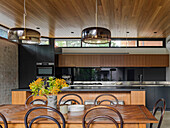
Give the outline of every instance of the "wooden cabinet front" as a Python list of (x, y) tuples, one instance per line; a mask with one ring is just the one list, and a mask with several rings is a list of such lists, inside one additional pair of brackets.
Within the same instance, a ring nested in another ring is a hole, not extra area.
[[(87, 92), (62, 92), (58, 94), (57, 93), (57, 98), (58, 102), (56, 103), (59, 103), (59, 100), (63, 95), (72, 93), (80, 95), (82, 97), (83, 101), (92, 100), (94, 100), (98, 95), (105, 94), (111, 94), (115, 96), (116, 96), (119, 101), (124, 101), (125, 105), (145, 105), (145, 91), (119, 91), (103, 92), (99, 92), (95, 91), (97, 92), (85, 91)], [(12, 104), (25, 104), (26, 99), (31, 95), (31, 92), (29, 91), (12, 91)], [(33, 97), (29, 100), (31, 101), (37, 99), (45, 99), (43, 100), (47, 99), (43, 96), (35, 96), (37, 97)], [(76, 99), (76, 97), (74, 96), (69, 96), (70, 99)], [(100, 100), (103, 100), (101, 97)], [(80, 100), (78, 99), (77, 99), (78, 101)]]
[(100, 54), (101, 55), (97, 54), (96, 55), (92, 54), (86, 55), (88, 54), (62, 54), (64, 55), (59, 55), (59, 63), (58, 67), (168, 67), (169, 65), (169, 55), (165, 54), (132, 54), (122, 55)]
[(100, 67), (100, 56), (98, 55), (59, 55), (59, 67)]

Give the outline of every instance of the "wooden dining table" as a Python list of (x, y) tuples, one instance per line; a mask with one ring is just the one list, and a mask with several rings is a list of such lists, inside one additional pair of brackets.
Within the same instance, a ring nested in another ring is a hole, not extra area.
[[(146, 124), (149, 123), (158, 123), (158, 121), (145, 106), (141, 105), (119, 105), (115, 106), (110, 106), (115, 108), (119, 111), (123, 118), (124, 124), (124, 128), (146, 128)], [(8, 124), (9, 128), (25, 128), (24, 123), (24, 117), (26, 113), (29, 109), (34, 107), (38, 105), (27, 105), (29, 106), (21, 105), (0, 105), (0, 111), (7, 119)], [(82, 119), (85, 112), (90, 108), (94, 106), (95, 105), (86, 105), (84, 111), (76, 112), (70, 112), (64, 115), (66, 122), (66, 128), (82, 128)], [(53, 122), (47, 119), (42, 119), (44, 120), (39, 120), (33, 124), (33, 128), (57, 128), (57, 125)], [(47, 114), (59, 120), (60, 124), (62, 122), (58, 115), (55, 113), (51, 111), (43, 110), (36, 111), (31, 113), (29, 117), (29, 120), (38, 115), (45, 115)], [(111, 121), (103, 119), (101, 119), (94, 122), (93, 127), (94, 128), (115, 128)], [(119, 122), (119, 118), (114, 114), (108, 110), (103, 110), (105, 111), (99, 110), (97, 110), (93, 112), (87, 117), (87, 120), (96, 115), (104, 114), (105, 115), (109, 115), (113, 117), (118, 122)], [(1, 119), (0, 120), (0, 124), (2, 124), (3, 123)]]

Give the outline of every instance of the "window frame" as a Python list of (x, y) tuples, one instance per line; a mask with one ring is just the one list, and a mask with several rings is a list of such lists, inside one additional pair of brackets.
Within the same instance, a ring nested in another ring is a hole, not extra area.
[(136, 41), (137, 45), (136, 47), (131, 47), (133, 46), (127, 47), (128, 46), (118, 47), (112, 47), (111, 45), (111, 41), (110, 44), (110, 48), (137, 48), (138, 46), (138, 42), (137, 38), (111, 38), (111, 40), (115, 40), (126, 41)]
[[(55, 47), (58, 48), (166, 48), (166, 38), (111, 38), (111, 40), (124, 40), (131, 41), (136, 40), (137, 44), (137, 46), (135, 47), (130, 47), (132, 46), (128, 47), (127, 46), (121, 47), (113, 47), (111, 46), (111, 42), (109, 42), (109, 47), (83, 47), (82, 44), (81, 38), (53, 38), (54, 40), (54, 46), (55, 44), (55, 40), (57, 39), (64, 40), (64, 39), (68, 40), (71, 39), (69, 40), (73, 39), (77, 39), (81, 41), (81, 46), (79, 47)], [(139, 41), (163, 41), (163, 46), (139, 46)]]
[[(137, 45), (138, 45), (137, 47), (142, 48), (166, 48), (166, 38), (153, 38), (155, 39), (151, 38), (140, 38), (142, 39), (138, 39)], [(139, 42), (140, 41), (163, 41), (163, 45), (161, 46), (139, 46)]]
[(40, 40), (41, 42), (41, 39), (48, 39), (49, 43), (48, 45), (42, 44), (37, 44), (40, 46), (49, 46), (50, 44), (50, 42), (51, 38), (45, 37), (41, 37)]
[(7, 38), (3, 37), (0, 35), (1, 38), (8, 39), (8, 30), (10, 29), (4, 26), (0, 25), (0, 30), (7, 32)]
[[(53, 38), (54, 40), (54, 47), (57, 48), (82, 48), (82, 43), (81, 38)], [(56, 39), (61, 40), (65, 40), (63, 39), (67, 40), (71, 39), (69, 40), (80, 40), (81, 42), (80, 43), (80, 47), (56, 47), (55, 44), (55, 40), (58, 40)]]

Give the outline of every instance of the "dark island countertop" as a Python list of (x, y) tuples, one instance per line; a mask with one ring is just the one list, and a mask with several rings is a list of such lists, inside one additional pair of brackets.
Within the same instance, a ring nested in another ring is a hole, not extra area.
[[(108, 82), (102, 81), (76, 81), (75, 80), (74, 85), (70, 85), (70, 86), (61, 90), (63, 92), (103, 92), (107, 91), (106, 92), (125, 91), (141, 91), (145, 90), (146, 87), (170, 87), (170, 82), (168, 81), (143, 81), (142, 83), (138, 81), (126, 81), (122, 82), (118, 81), (112, 82), (106, 81)], [(27, 88), (28, 89), (12, 89), (12, 91), (31, 91), (31, 90)]]
[[(126, 91), (124, 92), (131, 91), (144, 91), (144, 89), (140, 89), (136, 88), (132, 89), (134, 88), (125, 88), (117, 89), (113, 88), (105, 89), (104, 88), (100, 89), (72, 89), (68, 88), (66, 89), (61, 89), (62, 92), (115, 92), (115, 91), (119, 92), (123, 92)], [(32, 91), (29, 89), (12, 89), (12, 91)]]

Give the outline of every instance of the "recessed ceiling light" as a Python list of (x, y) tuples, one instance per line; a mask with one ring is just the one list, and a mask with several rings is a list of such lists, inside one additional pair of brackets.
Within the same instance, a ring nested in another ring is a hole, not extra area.
[(158, 32), (153, 32), (156, 34)]
[(73, 34), (75, 32), (70, 32)]

